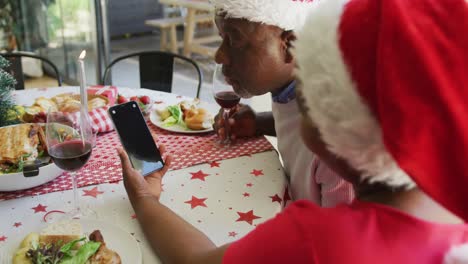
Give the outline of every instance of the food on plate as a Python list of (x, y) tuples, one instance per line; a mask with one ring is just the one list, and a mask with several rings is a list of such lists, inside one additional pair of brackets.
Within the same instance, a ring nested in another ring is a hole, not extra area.
[(163, 122), (162, 125), (165, 127), (169, 127), (177, 124), (183, 127), (187, 128), (191, 130), (203, 130), (211, 128), (213, 123), (213, 116), (205, 109), (199, 107), (200, 100), (196, 99), (192, 101), (183, 101), (175, 105), (172, 105), (162, 108), (155, 109), (157, 114)]
[(210, 115), (205, 109), (201, 108), (194, 108), (196, 109), (191, 109), (185, 112), (185, 123), (187, 127), (193, 130), (203, 130), (211, 127), (212, 123), (210, 118), (206, 118)]
[(29, 161), (33, 161), (47, 154), (47, 149), (43, 127), (37, 124), (22, 124), (14, 126), (0, 127), (0, 174), (19, 172), (23, 171), (24, 164)]
[(34, 264), (38, 263), (45, 264), (121, 264), (121, 260), (119, 254), (107, 247), (103, 237), (99, 230), (93, 231), (88, 238), (83, 235), (81, 225), (77, 220), (71, 220), (54, 223), (50, 225), (39, 233), (31, 233), (26, 236), (13, 256), (13, 264)]
[(156, 113), (160, 116), (161, 120), (165, 120), (170, 117), (171, 117), (171, 113), (169, 111), (167, 107), (163, 108), (160, 108), (156, 109)]
[[(80, 95), (71, 93), (63, 93), (55, 96), (51, 98), (40, 97), (36, 99), (33, 105), (29, 107), (25, 107), (24, 112), (21, 119), (25, 122), (45, 122), (46, 117), (48, 110), (54, 111), (71, 112), (75, 112), (80, 110)], [(91, 111), (97, 108), (103, 107), (109, 104), (109, 98), (99, 95), (90, 94), (88, 97), (88, 111)]]

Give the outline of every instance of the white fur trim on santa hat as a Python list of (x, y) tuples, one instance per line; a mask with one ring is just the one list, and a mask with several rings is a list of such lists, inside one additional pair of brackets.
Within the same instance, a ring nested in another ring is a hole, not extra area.
[(298, 30), (303, 26), (309, 12), (314, 4), (312, 0), (213, 0), (210, 2), (214, 3), (217, 13), (226, 13), (226, 17), (235, 18), (246, 19), (250, 21), (276, 26), (285, 30)]
[(303, 32), (299, 32), (296, 48), (299, 71), (298, 76), (303, 85), (302, 92), (308, 108), (308, 114), (321, 133), (323, 141), (327, 144), (330, 151), (343, 158), (354, 168), (363, 172), (361, 181), (367, 179), (370, 183), (380, 182), (395, 187), (404, 187), (411, 188), (415, 186), (411, 178), (403, 171), (399, 167), (384, 145), (380, 125), (360, 96), (350, 75), (341, 53), (338, 40), (339, 23), (344, 7), (349, 0), (329, 0), (318, 2), (312, 11)]
[(468, 244), (463, 244), (461, 245), (455, 246), (451, 248), (444, 258), (444, 264), (468, 264)]

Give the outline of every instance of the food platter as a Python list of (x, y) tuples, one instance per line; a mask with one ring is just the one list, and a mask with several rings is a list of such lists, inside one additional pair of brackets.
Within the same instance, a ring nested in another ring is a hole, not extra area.
[[(64, 172), (53, 163), (48, 164), (43, 166), (38, 167), (38, 173), (34, 173), (31, 175), (24, 175), (23, 171), (3, 174), (0, 174), (0, 191), (14, 191), (32, 188), (41, 185), (50, 181), (56, 178)], [(13, 125), (7, 127), (14, 127), (20, 125)]]
[[(132, 235), (118, 227), (107, 222), (90, 219), (80, 219), (79, 221), (81, 224), (84, 236), (87, 236), (95, 230), (99, 230), (103, 236), (107, 247), (118, 253), (121, 259), (122, 263), (129, 263), (142, 264), (142, 254), (138, 243)], [(42, 222), (36, 222), (35, 224), (31, 222), (31, 224), (23, 227), (20, 234), (8, 240), (1, 255), (0, 263), (10, 263), (22, 240), (28, 233), (37, 232), (46, 227), (46, 224)]]
[[(170, 126), (164, 126), (164, 120), (158, 115), (157, 110), (164, 108), (168, 106), (168, 104), (159, 104), (154, 107), (149, 116), (151, 123), (160, 128), (167, 131), (179, 133), (190, 134), (208, 133), (213, 131), (213, 127), (211, 126), (208, 128), (201, 130), (193, 130), (179, 124), (177, 124)], [(204, 102), (200, 102), (198, 107), (205, 109), (213, 118), (217, 114), (219, 110), (219, 106), (212, 104)]]

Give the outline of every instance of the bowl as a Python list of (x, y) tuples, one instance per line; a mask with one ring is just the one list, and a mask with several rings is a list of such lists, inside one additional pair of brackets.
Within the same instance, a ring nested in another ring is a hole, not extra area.
[(53, 180), (62, 174), (63, 170), (57, 167), (53, 162), (49, 164), (38, 168), (40, 172), (35, 176), (26, 176), (21, 172), (4, 174), (0, 174), (0, 191), (5, 192), (22, 190), (32, 188), (46, 183)]
[(35, 187), (43, 184), (53, 180), (62, 174), (63, 170), (51, 162), (49, 164), (37, 167), (35, 170), (26, 172), (16, 172), (12, 173), (0, 174), (0, 191), (2, 192), (15, 191), (27, 189)]

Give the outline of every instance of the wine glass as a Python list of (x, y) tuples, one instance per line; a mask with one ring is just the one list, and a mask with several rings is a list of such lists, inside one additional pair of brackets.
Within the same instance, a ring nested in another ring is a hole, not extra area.
[[(77, 219), (85, 217), (92, 217), (96, 218), (96, 213), (89, 208), (81, 208), (79, 202), (76, 177), (76, 172), (80, 170), (87, 162), (91, 155), (95, 138), (92, 130), (91, 121), (86, 110), (80, 110), (81, 104), (78, 102), (74, 103), (67, 103), (67, 111), (59, 111), (49, 110), (46, 123), (46, 139), (49, 155), (57, 166), (62, 169), (69, 172), (72, 180), (73, 192), (74, 196), (73, 201), (73, 209), (65, 214), (64, 218), (69, 219)], [(52, 219), (45, 219), (47, 221)]]
[(224, 124), (225, 138), (224, 140), (220, 140), (219, 143), (223, 145), (230, 145), (231, 141), (231, 136), (229, 123), (227, 122), (231, 109), (237, 106), (241, 99), (239, 95), (235, 93), (232, 85), (228, 84), (222, 70), (222, 65), (216, 64), (213, 76), (213, 80), (212, 93), (215, 100), (223, 109), (223, 119), (225, 120)]

